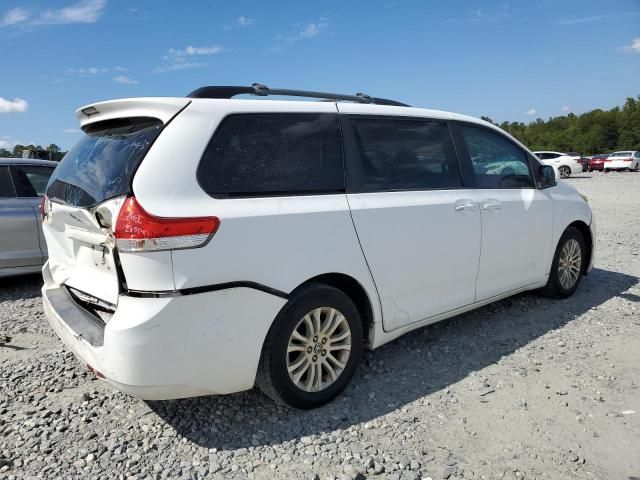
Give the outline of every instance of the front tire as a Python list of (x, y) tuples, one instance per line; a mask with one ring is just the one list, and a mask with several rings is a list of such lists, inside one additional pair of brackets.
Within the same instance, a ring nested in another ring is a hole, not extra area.
[(363, 344), (363, 328), (359, 312), (351, 299), (338, 289), (322, 284), (313, 283), (304, 286), (293, 295), (277, 316), (265, 340), (256, 379), (257, 384), (261, 391), (279, 403), (301, 409), (315, 408), (332, 400), (346, 387), (353, 375), (361, 357)]
[(554, 256), (548, 281), (545, 287), (541, 291), (542, 295), (552, 298), (565, 298), (571, 296), (576, 290), (581, 280), (582, 275), (585, 269), (586, 253), (586, 244), (582, 233), (574, 227), (570, 226), (565, 230), (558, 243)]
[(561, 178), (567, 178), (571, 175), (571, 171), (569, 167), (563, 165), (558, 168), (560, 175)]

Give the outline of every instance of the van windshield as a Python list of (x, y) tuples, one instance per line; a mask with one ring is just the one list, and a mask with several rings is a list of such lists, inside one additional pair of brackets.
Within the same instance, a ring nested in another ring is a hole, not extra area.
[(114, 197), (130, 193), (133, 174), (164, 126), (160, 120), (143, 117), (137, 117), (103, 121), (85, 128), (85, 136), (65, 155), (49, 180), (46, 193), (51, 201), (84, 208), (92, 206)]

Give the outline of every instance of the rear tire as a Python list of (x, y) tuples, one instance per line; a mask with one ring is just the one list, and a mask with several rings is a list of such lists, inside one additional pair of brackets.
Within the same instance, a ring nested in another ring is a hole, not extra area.
[(586, 251), (586, 244), (582, 233), (574, 227), (570, 226), (565, 230), (558, 243), (554, 256), (547, 284), (539, 291), (543, 296), (560, 299), (571, 296), (576, 290), (580, 283), (582, 275), (585, 269)]
[(363, 342), (363, 328), (361, 318), (353, 301), (340, 290), (323, 284), (313, 283), (302, 287), (290, 299), (277, 316), (264, 343), (255, 383), (261, 391), (278, 403), (301, 409), (309, 409), (318, 407), (332, 400), (347, 386), (353, 375), (362, 354)]

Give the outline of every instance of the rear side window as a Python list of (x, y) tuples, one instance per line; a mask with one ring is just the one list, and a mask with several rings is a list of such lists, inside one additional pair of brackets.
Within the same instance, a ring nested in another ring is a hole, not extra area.
[(349, 119), (353, 127), (355, 140), (357, 147), (357, 156), (350, 164), (349, 174), (351, 190), (355, 192), (366, 192), (460, 188), (462, 184), (458, 161), (452, 139), (446, 123), (426, 120), (394, 117), (372, 117), (353, 115)]
[(6, 166), (0, 166), (0, 198), (6, 198), (15, 197), (15, 192), (13, 184), (9, 172), (9, 168)]
[(216, 131), (204, 154), (197, 171), (197, 177), (200, 184), (207, 193), (215, 197), (297, 194), (314, 194), (344, 191), (344, 168), (340, 128), (337, 114), (313, 113), (266, 113), (262, 114), (234, 114), (225, 118)]
[(472, 164), (477, 188), (524, 188), (535, 186), (530, 172), (527, 154), (503, 136), (483, 128), (462, 126), (460, 127)]
[(52, 176), (47, 188), (47, 196), (54, 201), (80, 207), (89, 207), (115, 197), (131, 192), (132, 177), (151, 145), (164, 126), (160, 120), (148, 118), (126, 118), (101, 122), (89, 126), (85, 131), (85, 135), (64, 157)]
[(47, 184), (54, 169), (50, 167), (27, 165), (17, 165), (11, 166), (11, 170), (16, 190), (17, 196), (22, 197), (35, 197), (43, 195), (45, 192)]

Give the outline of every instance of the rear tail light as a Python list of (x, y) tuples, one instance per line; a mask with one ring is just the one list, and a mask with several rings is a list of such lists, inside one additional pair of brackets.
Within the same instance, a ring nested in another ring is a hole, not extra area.
[(151, 215), (143, 209), (134, 197), (128, 197), (119, 212), (114, 233), (118, 249), (123, 252), (138, 252), (196, 248), (201, 247), (206, 244), (219, 228), (220, 220), (216, 217), (176, 218), (158, 217)]
[(634, 161), (633, 160), (633, 158), (626, 158), (624, 159), (623, 160), (623, 161), (628, 162)]

